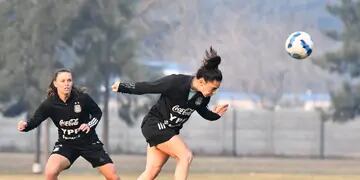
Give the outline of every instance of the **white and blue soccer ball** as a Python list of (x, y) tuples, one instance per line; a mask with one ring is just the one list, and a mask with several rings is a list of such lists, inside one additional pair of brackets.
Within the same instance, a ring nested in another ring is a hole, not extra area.
[(296, 59), (302, 59), (306, 58), (311, 55), (311, 54), (313, 50), (313, 42), (310, 35), (308, 33), (300, 31), (298, 31), (289, 35), (287, 39), (285, 44), (285, 48), (288, 54), (292, 57)]

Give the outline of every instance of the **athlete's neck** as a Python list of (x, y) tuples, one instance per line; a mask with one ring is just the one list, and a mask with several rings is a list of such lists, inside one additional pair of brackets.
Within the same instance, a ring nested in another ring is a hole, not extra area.
[(70, 97), (70, 93), (62, 94), (63, 93), (58, 93), (59, 98), (64, 102), (66, 102), (69, 98)]
[(198, 86), (199, 88), (199, 83), (197, 78), (195, 76), (192, 80), (191, 85), (191, 89), (195, 91), (199, 91), (198, 88), (199, 90)]

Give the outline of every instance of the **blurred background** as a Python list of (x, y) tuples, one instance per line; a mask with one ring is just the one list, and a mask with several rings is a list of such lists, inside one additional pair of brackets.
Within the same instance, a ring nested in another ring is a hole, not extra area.
[[(220, 173), (234, 173), (234, 177), (218, 177), (225, 179), (252, 178), (265, 179), (273, 176), (256, 176), (256, 173), (295, 174), (306, 174), (299, 179), (312, 179), (317, 174), (332, 175), (326, 178), (360, 179), (360, 132), (360, 122), (358, 117), (360, 110), (360, 1), (356, 0), (193, 0), (174, 1), (160, 0), (0, 0), (0, 143), (0, 179), (16, 179), (15, 174), (40, 172), (57, 138), (57, 130), (50, 120), (43, 122), (41, 127), (27, 133), (19, 133), (16, 129), (17, 122), (30, 117), (46, 95), (46, 90), (56, 69), (66, 67), (73, 71), (76, 85), (87, 88), (89, 93), (102, 108), (104, 114), (96, 130), (121, 172), (130, 174), (128, 179), (134, 179), (145, 167), (146, 143), (141, 133), (140, 124), (144, 116), (157, 99), (158, 95), (146, 95), (138, 96), (112, 93), (110, 86), (116, 80), (150, 81), (169, 74), (194, 74), (201, 64), (205, 50), (212, 46), (222, 58), (221, 68), (224, 78), (221, 88), (212, 99), (210, 108), (216, 103), (230, 103), (230, 110), (217, 122), (206, 121), (195, 113), (181, 131), (181, 135), (198, 158), (192, 168), (193, 176), (202, 179)], [(312, 55), (304, 60), (293, 59), (285, 52), (285, 40), (293, 31), (305, 31), (311, 35), (315, 45)], [(91, 166), (81, 160), (74, 168), (73, 173), (92, 171)], [(171, 174), (175, 167), (173, 161), (163, 172)], [(283, 175), (278, 179), (292, 179)], [(18, 179), (40, 178), (29, 176)]]

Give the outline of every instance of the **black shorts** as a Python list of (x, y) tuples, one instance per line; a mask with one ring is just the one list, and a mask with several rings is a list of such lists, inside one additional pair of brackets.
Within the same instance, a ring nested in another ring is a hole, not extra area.
[(65, 157), (70, 161), (70, 166), (66, 168), (68, 168), (72, 165), (79, 156), (81, 156), (89, 162), (91, 163), (93, 168), (98, 167), (104, 165), (108, 163), (113, 163), (113, 162), (105, 150), (104, 151), (103, 145), (100, 141), (96, 141), (96, 142), (86, 145), (75, 145), (56, 142), (52, 152), (51, 154), (57, 154), (61, 155)]
[(155, 146), (162, 143), (167, 141), (173, 137), (174, 136), (179, 134), (179, 130), (176, 130), (169, 127), (155, 118), (150, 118), (152, 119), (144, 119), (141, 126), (143, 136), (145, 137), (146, 141), (150, 146), (150, 147)]

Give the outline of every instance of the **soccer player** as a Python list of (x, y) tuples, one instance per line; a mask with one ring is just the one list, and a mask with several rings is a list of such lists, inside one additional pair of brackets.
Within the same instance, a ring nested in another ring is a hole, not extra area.
[(61, 69), (55, 72), (49, 86), (46, 100), (44, 100), (35, 112), (31, 119), (24, 121), (19, 121), (17, 129), (22, 132), (27, 132), (39, 126), (41, 122), (50, 117), (58, 129), (58, 139), (48, 160), (45, 169), (45, 174), (46, 180), (56, 180), (58, 175), (64, 170), (70, 167), (79, 156), (81, 156), (91, 163), (94, 168), (98, 168), (99, 172), (108, 180), (119, 180), (115, 167), (111, 159), (105, 150), (95, 131), (95, 129), (102, 115), (102, 111), (89, 95), (83, 91), (73, 86), (72, 72), (66, 69)]
[(212, 111), (207, 108), (210, 98), (220, 86), (222, 79), (222, 74), (218, 67), (221, 61), (221, 59), (217, 52), (210, 47), (210, 51), (206, 51), (206, 55), (202, 67), (199, 68), (195, 76), (185, 75), (169, 75), (153, 82), (123, 82), (117, 81), (112, 86), (112, 91), (133, 94), (157, 93), (161, 95), (158, 101), (144, 118), (141, 126), (142, 132), (148, 144), (147, 151), (147, 161), (145, 171), (137, 179), (142, 180), (155, 179), (163, 166), (170, 156), (176, 159), (177, 163), (174, 176), (175, 180), (182, 180), (187, 179), (189, 167), (193, 157), (192, 153), (179, 134), (180, 130), (193, 112), (196, 111), (204, 118), (211, 121), (219, 119), (227, 110), (229, 104), (217, 105)]

